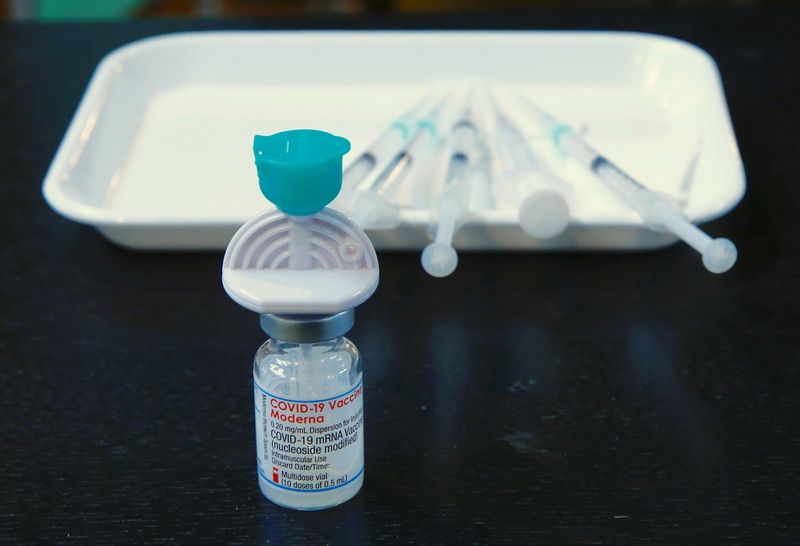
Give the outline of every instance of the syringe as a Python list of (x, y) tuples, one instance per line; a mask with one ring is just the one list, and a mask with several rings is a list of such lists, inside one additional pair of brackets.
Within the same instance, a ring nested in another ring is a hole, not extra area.
[(399, 224), (399, 213), (397, 205), (391, 202), (388, 198), (414, 168), (419, 173), (424, 173), (433, 160), (442, 141), (438, 132), (438, 127), (449, 93), (436, 102), (436, 105), (425, 117), (418, 121), (416, 131), (403, 149), (394, 156), (379, 175), (365, 187), (362, 185), (354, 190), (352, 209), (352, 217), (360, 226), (376, 229), (392, 229)]
[(417, 125), (417, 120), (424, 115), (426, 107), (434, 96), (434, 94), (429, 94), (420, 101), (411, 109), (391, 123), (366, 150), (359, 155), (343, 172), (343, 180), (341, 194), (346, 196), (368, 177), (374, 168), (387, 160), (393, 155), (399, 152), (413, 134)]
[(723, 273), (732, 268), (736, 261), (738, 253), (733, 242), (725, 238), (713, 239), (690, 222), (669, 196), (650, 190), (600, 154), (580, 137), (573, 129), (562, 123), (530, 101), (523, 98), (524, 103), (550, 133), (555, 146), (587, 168), (639, 214), (646, 224), (656, 229), (666, 229), (684, 241), (701, 254), (704, 266), (712, 273)]
[(457, 253), (452, 245), (453, 237), (470, 210), (470, 204), (478, 199), (482, 208), (491, 207), (491, 196), (489, 188), (491, 175), (488, 152), (482, 140), (469, 108), (451, 130), (449, 160), (444, 187), (431, 215), (436, 217), (435, 237), (433, 242), (426, 246), (421, 255), (421, 263), (427, 273), (435, 277), (446, 277), (456, 269), (458, 262)]
[(495, 122), (496, 150), (505, 171), (501, 176), (510, 177), (519, 200), (518, 219), (521, 228), (530, 236), (540, 239), (552, 238), (562, 233), (569, 224), (570, 210), (566, 195), (571, 189), (568, 183), (553, 173), (535, 154), (522, 133), (503, 112), (495, 101), (496, 124)]

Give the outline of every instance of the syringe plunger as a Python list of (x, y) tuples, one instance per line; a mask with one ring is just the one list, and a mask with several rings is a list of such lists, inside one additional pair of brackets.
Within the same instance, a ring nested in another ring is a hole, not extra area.
[(430, 275), (434, 277), (440, 278), (448, 276), (454, 272), (458, 264), (458, 255), (454, 248), (449, 244), (434, 242), (425, 247), (421, 255), (421, 263), (425, 271)]

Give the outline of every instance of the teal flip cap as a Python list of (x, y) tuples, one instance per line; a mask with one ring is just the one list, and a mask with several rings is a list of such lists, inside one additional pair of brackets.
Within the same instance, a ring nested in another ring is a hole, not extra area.
[(350, 150), (350, 141), (323, 131), (302, 129), (281, 132), (268, 136), (255, 135), (253, 147), (260, 188), (263, 195), (279, 209), (289, 215), (304, 216), (317, 213), (336, 198), (341, 188), (342, 180), (342, 156)]

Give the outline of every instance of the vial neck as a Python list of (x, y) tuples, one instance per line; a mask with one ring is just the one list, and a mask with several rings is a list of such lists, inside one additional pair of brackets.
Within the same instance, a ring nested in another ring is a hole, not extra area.
[(273, 336), (269, 341), (273, 347), (280, 350), (284, 353), (302, 355), (311, 355), (317, 349), (323, 349), (328, 350), (336, 347), (342, 344), (346, 339), (342, 336), (331, 339), (322, 341), (303, 343), (299, 343), (280, 339)]
[(342, 337), (352, 328), (354, 321), (354, 311), (350, 309), (338, 313), (326, 315), (320, 314), (315, 315), (299, 314), (294, 315), (286, 314), (261, 314), (260, 323), (263, 331), (272, 338), (295, 344), (315, 344)]

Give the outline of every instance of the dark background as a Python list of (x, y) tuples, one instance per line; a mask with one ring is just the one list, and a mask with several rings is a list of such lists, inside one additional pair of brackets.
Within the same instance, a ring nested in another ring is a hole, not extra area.
[[(800, 449), (798, 362), (798, 196), (800, 13), (794, 9), (598, 12), (542, 12), (536, 15), (325, 18), (282, 18), (264, 22), (177, 21), (47, 25), (22, 23), (0, 25), (0, 458), (0, 543), (84, 544), (183, 543), (277, 544), (330, 543), (494, 544), (498, 543), (797, 544)], [(381, 253), (382, 282), (375, 296), (360, 308), (351, 335), (365, 357), (366, 481), (362, 492), (348, 504), (320, 513), (300, 513), (278, 508), (261, 497), (256, 484), (253, 437), (251, 358), (263, 339), (255, 316), (232, 303), (220, 288), (220, 254), (138, 253), (115, 248), (91, 229), (64, 220), (48, 209), (40, 195), (41, 180), (97, 61), (111, 49), (143, 36), (178, 30), (226, 28), (477, 28), (641, 30), (677, 36), (702, 46), (718, 61), (748, 176), (748, 192), (739, 208), (706, 228), (738, 242), (741, 262), (723, 277), (706, 274), (696, 254), (684, 245), (650, 253), (464, 254), (458, 272), (444, 281), (427, 277), (412, 253)]]
[(394, 15), (412, 13), (452, 13), (457, 14), (472, 13), (487, 14), (498, 12), (507, 16), (514, 12), (537, 13), (544, 9), (556, 9), (576, 11), (595, 10), (599, 8), (650, 11), (655, 9), (688, 10), (699, 8), (730, 8), (734, 9), (775, 6), (798, 5), (797, 0), (0, 0), (0, 18), (45, 20), (49, 21), (172, 18), (266, 18), (287, 16), (331, 14), (342, 15), (362, 15), (371, 14)]

